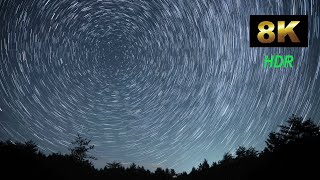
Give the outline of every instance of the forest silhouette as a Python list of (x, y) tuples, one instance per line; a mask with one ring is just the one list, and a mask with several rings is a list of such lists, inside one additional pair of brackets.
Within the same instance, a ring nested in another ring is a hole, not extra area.
[(100, 169), (96, 169), (90, 160), (96, 158), (89, 155), (89, 151), (94, 148), (90, 140), (78, 135), (72, 143), (73, 147), (69, 149), (69, 154), (54, 153), (49, 155), (42, 153), (34, 142), (30, 141), (22, 143), (10, 141), (0, 142), (0, 179), (70, 179), (74, 180), (83, 179), (95, 180), (110, 179), (125, 179), (142, 180), (146, 179), (163, 180), (177, 179), (181, 180), (200, 179), (234, 180), (269, 179), (318, 179), (319, 174), (320, 146), (320, 127), (310, 119), (305, 120), (301, 117), (293, 115), (287, 120), (286, 125), (279, 126), (279, 131), (270, 133), (266, 141), (266, 146), (263, 151), (258, 151), (251, 147), (246, 147), (242, 146), (238, 147), (234, 154), (229, 153), (225, 153), (220, 161), (215, 162), (210, 165), (206, 159), (197, 167), (193, 167), (190, 173), (183, 172), (177, 174), (174, 169), (163, 169), (159, 167), (153, 172), (135, 164), (125, 167), (119, 162), (114, 162), (106, 163), (105, 167)]

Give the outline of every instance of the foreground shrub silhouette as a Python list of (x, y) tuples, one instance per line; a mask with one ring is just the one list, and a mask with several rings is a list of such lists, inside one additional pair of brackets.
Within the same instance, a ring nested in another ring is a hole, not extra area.
[(266, 148), (260, 153), (252, 147), (247, 148), (239, 145), (234, 154), (229, 153), (225, 153), (221, 161), (215, 162), (210, 166), (206, 158), (197, 168), (193, 167), (190, 173), (183, 172), (178, 174), (172, 169), (163, 169), (159, 167), (153, 172), (150, 171), (133, 163), (129, 167), (125, 167), (119, 162), (106, 163), (105, 167), (101, 169), (95, 169), (90, 160), (95, 158), (89, 155), (89, 151), (95, 147), (90, 144), (91, 141), (78, 135), (72, 143), (73, 147), (69, 149), (71, 154), (54, 153), (49, 155), (42, 154), (35, 143), (31, 141), (23, 143), (10, 141), (0, 142), (0, 173), (1, 179), (87, 179), (131, 179), (138, 180), (149, 179), (162, 180), (179, 179), (183, 180), (194, 179), (235, 179), (239, 180), (256, 179), (318, 179), (318, 171), (320, 159), (320, 128), (309, 119), (304, 121), (303, 118), (294, 115), (289, 118), (286, 125), (279, 126), (279, 131), (270, 133), (266, 142)]

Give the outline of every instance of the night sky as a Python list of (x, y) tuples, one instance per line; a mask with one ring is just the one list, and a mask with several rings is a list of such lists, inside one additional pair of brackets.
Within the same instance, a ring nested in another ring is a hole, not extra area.
[[(206, 157), (210, 163), (220, 160), (225, 152), (233, 152), (239, 145), (252, 146), (260, 150), (264, 147), (267, 136), (294, 113), (306, 118), (311, 117), (318, 125), (320, 121), (320, 1), (262, 1), (172, 0), (143, 1), (115, 0), (21, 0), (0, 0), (0, 140), (35, 141), (39, 146), (41, 151), (48, 153), (57, 152), (67, 153), (71, 142), (78, 133), (90, 139), (96, 147), (91, 153), (100, 160), (94, 161), (95, 167), (103, 167), (106, 162), (119, 161), (125, 164), (134, 162), (147, 168), (163, 167), (174, 168), (177, 172), (190, 171), (192, 166), (197, 166)], [(249, 43), (249, 23), (250, 15), (308, 15), (309, 39), (308, 48), (250, 48)], [(295, 59), (292, 68), (263, 68), (264, 55), (282, 55), (291, 54)]]

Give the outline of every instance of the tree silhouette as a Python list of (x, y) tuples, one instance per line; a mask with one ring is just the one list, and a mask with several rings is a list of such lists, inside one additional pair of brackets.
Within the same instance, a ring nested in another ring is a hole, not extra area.
[(219, 164), (224, 164), (231, 163), (232, 162), (234, 158), (232, 154), (228, 152), (229, 153), (225, 153), (223, 156), (222, 160), (219, 161)]
[(266, 142), (267, 145), (266, 150), (270, 151), (271, 152), (275, 151), (278, 148), (285, 143), (285, 141), (282, 136), (277, 133), (273, 132), (271, 133), (270, 133)]
[(201, 162), (198, 168), (198, 171), (204, 171), (202, 172), (209, 170), (210, 166), (205, 158), (202, 164)]
[(113, 161), (112, 163), (107, 163), (106, 168), (111, 169), (118, 169), (123, 168), (123, 167), (120, 162)]
[(174, 169), (171, 169), (170, 172), (170, 176), (172, 177), (176, 177), (176, 173)]
[(287, 125), (282, 125), (278, 127), (280, 127), (280, 131), (278, 132), (274, 132), (270, 133), (268, 138), (266, 142), (267, 146), (266, 150), (271, 152), (277, 150), (285, 144), (294, 143), (302, 139), (315, 137), (319, 136), (320, 132), (319, 126), (315, 124), (309, 119), (303, 122), (303, 118), (295, 115), (292, 115), (287, 122)]
[(129, 168), (129, 169), (134, 170), (138, 169), (137, 168), (137, 165), (134, 163), (132, 163)]
[(292, 115), (287, 122), (288, 124), (287, 126), (281, 125), (280, 128), (281, 128), (280, 133), (277, 133), (281, 136), (286, 140), (286, 144), (289, 141), (293, 141), (306, 137), (318, 136), (319, 134), (319, 127), (310, 120), (312, 119), (309, 119), (305, 121), (303, 121), (303, 118), (295, 115)]
[(80, 161), (84, 161), (88, 159), (96, 159), (95, 157), (88, 155), (89, 150), (90, 150), (94, 149), (94, 145), (89, 145), (91, 141), (86, 138), (84, 138), (78, 134), (74, 141), (70, 142), (75, 146), (73, 148), (69, 149), (71, 152), (71, 156)]
[(235, 153), (236, 157), (236, 158), (240, 159), (239, 158), (241, 159), (246, 158), (256, 158), (258, 155), (258, 151), (257, 151), (252, 147), (251, 147), (247, 149), (243, 146), (242, 146), (238, 147), (238, 148)]

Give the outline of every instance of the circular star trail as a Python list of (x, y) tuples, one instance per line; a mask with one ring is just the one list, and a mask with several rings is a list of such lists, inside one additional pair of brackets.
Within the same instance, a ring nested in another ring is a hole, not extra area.
[[(1, 140), (11, 139), (22, 141), (33, 139), (44, 152), (66, 152), (76, 134), (80, 134), (92, 140), (96, 147), (92, 154), (100, 159), (94, 163), (98, 166), (103, 166), (105, 162), (114, 160), (129, 163), (133, 162), (151, 169), (158, 166), (174, 168), (178, 171), (189, 170), (205, 158), (210, 162), (219, 160), (224, 152), (233, 151), (238, 145), (253, 146), (261, 149), (268, 134), (273, 131), (293, 113), (306, 117), (311, 117), (319, 124), (320, 82), (319, 78), (320, 62), (319, 23), (320, 3), (315, 1), (208, 1), (180, 0), (176, 1), (164, 0), (152, 1), (106, 0), (84, 1), (77, 0), (45, 1), (28, 0), (20, 1), (1, 0), (0, 5), (0, 128)], [(308, 15), (309, 21), (308, 48), (249, 48), (249, 16), (264, 15)], [(292, 54), (295, 59), (293, 68), (269, 69), (262, 68), (265, 55), (278, 55)]]

